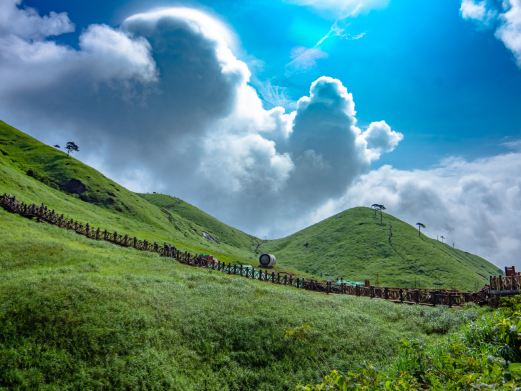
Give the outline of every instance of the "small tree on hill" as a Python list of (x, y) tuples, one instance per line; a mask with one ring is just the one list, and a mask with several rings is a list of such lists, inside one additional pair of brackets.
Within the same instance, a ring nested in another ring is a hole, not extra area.
[(418, 234), (420, 237), (421, 231), (422, 227), (424, 230), (426, 227), (423, 223), (419, 222), (416, 223), (416, 224), (418, 227)]
[(445, 237), (442, 235), (440, 237), (443, 244), (444, 242)]
[(374, 216), (376, 219), (376, 213), (380, 205), (375, 203), (376, 204), (372, 204), (371, 207), (374, 211)]
[(70, 141), (68, 142), (67, 143), (65, 149), (67, 150), (67, 154), (70, 155), (71, 152), (79, 152), (79, 148), (77, 144), (74, 142)]
[(384, 205), (380, 205), (380, 224), (383, 225), (383, 215), (382, 211), (387, 209), (386, 208)]
[(380, 213), (380, 224), (383, 224), (383, 217), (382, 210), (385, 210), (386, 208), (384, 205), (380, 204), (374, 204), (370, 207), (374, 209), (375, 213), (375, 218), (376, 216), (376, 212), (379, 211)]

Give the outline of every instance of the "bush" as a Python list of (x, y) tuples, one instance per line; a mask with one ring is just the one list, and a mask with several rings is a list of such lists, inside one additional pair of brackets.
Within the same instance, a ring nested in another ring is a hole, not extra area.
[(335, 370), (325, 377), (320, 384), (301, 386), (296, 388), (303, 391), (348, 390), (407, 390), (427, 389), (442, 390), (481, 389), (520, 390), (521, 378), (521, 295), (501, 300), (501, 307), (484, 315), (479, 319), (469, 324), (447, 341), (426, 347), (423, 342), (416, 340), (402, 340), (402, 347), (396, 362), (380, 371), (371, 366), (342, 374)]

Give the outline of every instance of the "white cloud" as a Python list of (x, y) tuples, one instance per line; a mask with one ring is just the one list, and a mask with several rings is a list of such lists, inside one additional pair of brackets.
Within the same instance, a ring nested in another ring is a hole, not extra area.
[(291, 70), (305, 70), (314, 67), (319, 59), (327, 58), (328, 54), (320, 49), (316, 47), (314, 48), (296, 47), (292, 49), (291, 56), (291, 60), (289, 64), (288, 62), (287, 68)]
[(487, 13), (486, 5), (484, 0), (477, 2), (474, 0), (462, 0), (460, 8), (460, 13), (464, 19), (472, 19), (480, 21), (484, 21), (486, 19)]
[(3, 0), (0, 3), (0, 37), (4, 35), (13, 35), (25, 39), (37, 39), (45, 37), (59, 35), (65, 33), (74, 31), (74, 26), (68, 17), (66, 13), (61, 13), (51, 12), (49, 15), (43, 16), (38, 15), (37, 11), (31, 8), (22, 8), (16, 7), (21, 4), (21, 0)]
[(507, 0), (507, 11), (500, 15), (500, 26), (496, 31), (496, 35), (513, 54), (519, 67), (521, 67), (521, 0)]
[(380, 156), (381, 153), (385, 153), (393, 151), (403, 138), (403, 134), (392, 130), (390, 126), (384, 121), (380, 121), (376, 122), (372, 122), (369, 126), (366, 131), (363, 132), (363, 136), (367, 142), (368, 148), (372, 150)]
[(521, 139), (517, 139), (519, 140), (513, 140), (507, 141), (501, 144), (503, 146), (511, 150), (517, 151), (521, 151)]
[(259, 96), (250, 83), (250, 69), (234, 55), (234, 36), (223, 23), (198, 10), (177, 7), (155, 10), (131, 16), (118, 29), (103, 25), (91, 25), (81, 34), (78, 49), (58, 44), (45, 35), (35, 39), (25, 39), (8, 32), (3, 36), (11, 42), (2, 46), (0, 66), (0, 117), (52, 143), (64, 138), (73, 139), (81, 145), (81, 157), (112, 177), (138, 190), (161, 191), (174, 194), (193, 202), (228, 222), (251, 232), (275, 235), (290, 232), (302, 220), (331, 197), (339, 197), (358, 175), (367, 171), (380, 154), (394, 148), (401, 137), (383, 122), (372, 124), (365, 133), (357, 126), (354, 99), (340, 80), (322, 76), (311, 84), (309, 95), (289, 104), (297, 109), (287, 112), (282, 106), (266, 110)]
[(500, 3), (483, 1), (477, 2), (474, 0), (462, 0), (460, 10), (463, 18), (473, 20), (483, 27), (495, 26), (495, 35), (513, 54), (518, 66), (521, 67), (521, 0), (505, 0)]
[(354, 41), (362, 39), (366, 35), (366, 31), (356, 34), (347, 33), (346, 29), (348, 25), (344, 20), (337, 19), (331, 26), (327, 33), (320, 38), (313, 47), (309, 48), (305, 47), (296, 47), (291, 50), (291, 61), (286, 66), (286, 73), (291, 73), (295, 71), (300, 71), (307, 70), (314, 67), (319, 59), (327, 58), (329, 54), (321, 49), (321, 47), (324, 43), (332, 37), (336, 37), (345, 40)]

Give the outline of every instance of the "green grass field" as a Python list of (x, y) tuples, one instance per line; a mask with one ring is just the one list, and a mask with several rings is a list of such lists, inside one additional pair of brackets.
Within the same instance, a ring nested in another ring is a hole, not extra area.
[[(55, 148), (45, 145), (0, 121), (0, 193), (12, 193), (25, 202), (43, 203), (71, 218), (113, 231), (124, 232), (150, 241), (167, 242), (172, 243), (181, 248), (197, 253), (211, 253), (223, 260), (234, 261), (254, 262), (257, 258), (253, 252), (257, 244), (257, 239), (221, 223), (183, 201), (176, 199), (176, 208), (157, 206), (147, 201), (149, 199), (159, 202), (159, 196), (151, 195), (138, 195), (113, 182), (98, 172)], [(67, 192), (67, 186), (62, 185), (78, 179), (86, 189), (80, 194)], [(207, 232), (219, 241), (211, 241), (203, 238), (203, 232)]]
[(86, 239), (72, 232), (0, 211), (0, 242), (2, 246), (0, 253), (0, 387), (26, 389), (85, 389), (276, 390), (293, 389), (297, 383), (315, 382), (333, 369), (345, 370), (357, 368), (367, 363), (385, 367), (398, 351), (401, 338), (420, 338), (427, 341), (442, 340), (446, 334), (485, 311), (476, 307), (456, 309), (398, 305), (380, 300), (314, 293), (240, 278), (182, 265), (165, 258)]
[[(85, 238), (69, 231), (0, 211), (0, 389), (49, 390), (108, 389), (239, 390), (293, 390), (299, 384), (315, 384), (332, 371), (362, 371), (370, 365), (389, 374), (404, 354), (401, 340), (418, 340), (431, 346), (442, 346), (461, 327), (491, 310), (473, 306), (457, 309), (399, 305), (376, 299), (320, 294), (185, 266), (167, 258)], [(255, 263), (259, 251), (273, 251), (279, 258), (278, 268), (316, 276), (342, 276), (350, 279), (379, 278), (381, 284), (473, 288), (482, 285), (496, 268), (482, 259), (418, 235), (414, 228), (386, 214), (381, 226), (368, 208), (354, 208), (283, 239), (265, 242), (226, 225), (193, 206), (177, 198), (159, 194), (134, 194), (73, 158), (0, 122), (0, 193), (12, 193), (25, 202), (44, 203), (60, 213), (91, 225), (153, 241), (174, 243), (179, 249), (212, 254), (227, 262)], [(388, 224), (393, 224), (393, 241), (388, 243)]]

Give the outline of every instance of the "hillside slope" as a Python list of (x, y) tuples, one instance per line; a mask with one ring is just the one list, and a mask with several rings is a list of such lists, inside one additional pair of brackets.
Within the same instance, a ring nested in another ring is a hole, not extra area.
[(175, 219), (183, 219), (191, 222), (205, 229), (204, 235), (209, 240), (218, 243), (223, 242), (231, 246), (239, 248), (251, 248), (252, 243), (260, 243), (260, 240), (241, 231), (225, 224), (221, 222), (217, 219), (198, 208), (176, 197), (156, 193), (152, 194), (139, 194), (146, 200), (159, 207), (164, 211), (169, 213)]
[[(178, 248), (196, 253), (208, 253), (226, 261), (256, 264), (259, 251), (273, 252), (278, 258), (277, 268), (302, 274), (326, 277), (342, 277), (353, 280), (369, 279), (374, 283), (399, 286), (452, 287), (463, 289), (477, 289), (487, 282), (489, 274), (498, 274), (498, 269), (483, 259), (454, 249), (423, 236), (419, 238), (414, 228), (389, 215), (385, 215), (384, 226), (379, 225), (372, 211), (365, 208), (356, 208), (339, 214), (285, 238), (272, 241), (263, 241), (227, 225), (180, 199), (160, 194), (136, 194), (124, 188), (95, 170), (55, 148), (48, 146), (0, 121), (0, 193), (13, 193), (26, 202), (44, 203), (69, 217), (106, 229), (152, 241), (174, 243)], [(388, 241), (389, 223), (393, 226), (392, 243)]]
[[(141, 196), (126, 189), (85, 164), (57, 149), (46, 145), (18, 130), (0, 121), (0, 193), (13, 193), (25, 202), (43, 203), (69, 217), (113, 231), (124, 232), (147, 240), (161, 242), (166, 241), (176, 245), (180, 248), (196, 252), (212, 253), (224, 260), (230, 260), (256, 262), (253, 250), (257, 245), (256, 239), (238, 230), (230, 228), (217, 220), (197, 218), (196, 208), (192, 207), (192, 212), (183, 214), (171, 212), (160, 203), (156, 205), (147, 201), (147, 196)], [(179, 201), (185, 210), (190, 210), (187, 205)]]
[(367, 362), (379, 367), (388, 365), (400, 347), (401, 338), (418, 339), (435, 342), (484, 310), (473, 306), (462, 309), (398, 305), (382, 300), (309, 292), (190, 267), (159, 256), (84, 238), (72, 232), (10, 214), (0, 208), (0, 389), (98, 390), (102, 389), (245, 390), (293, 390), (297, 383), (315, 382), (334, 368), (344, 371)]
[[(386, 213), (381, 226), (379, 216), (375, 216), (374, 211), (368, 208), (359, 207), (345, 211), (285, 238), (263, 243), (261, 250), (276, 254), (278, 262), (286, 267), (326, 277), (342, 277), (352, 280), (360, 280), (369, 279), (374, 284), (386, 286), (411, 287), (443, 287), (473, 290), (480, 289), (488, 280), (489, 275), (496, 275), (500, 273), (499, 269), (484, 259), (451, 247), (423, 235), (419, 236), (416, 228)], [(392, 236), (389, 241), (390, 226), (392, 226)]]

